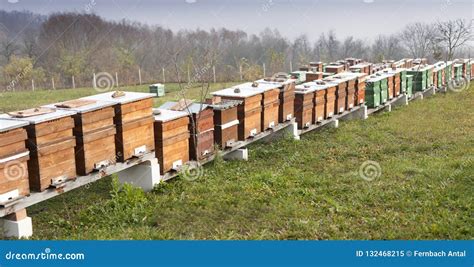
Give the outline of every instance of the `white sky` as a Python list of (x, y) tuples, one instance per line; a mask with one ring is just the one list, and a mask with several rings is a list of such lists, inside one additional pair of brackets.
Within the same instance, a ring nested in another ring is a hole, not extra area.
[(315, 40), (321, 32), (333, 29), (340, 38), (350, 35), (357, 37), (371, 39), (381, 33), (393, 33), (399, 31), (405, 24), (416, 21), (431, 22), (438, 20), (461, 18), (472, 20), (474, 16), (474, 1), (468, 0), (420, 0), (416, 1), (402, 0), (263, 0), (220, 0), (106, 0), (1, 0), (0, 9), (9, 11), (14, 10), (29, 10), (36, 13), (47, 14), (60, 11), (70, 11), (93, 12), (105, 18), (115, 20), (126, 19), (152, 25), (158, 25), (175, 30), (200, 28), (205, 29), (225, 27), (231, 29), (241, 29), (251, 33), (257, 33), (267, 27), (278, 29), (283, 36), (292, 39), (301, 34), (307, 34), (311, 40)]

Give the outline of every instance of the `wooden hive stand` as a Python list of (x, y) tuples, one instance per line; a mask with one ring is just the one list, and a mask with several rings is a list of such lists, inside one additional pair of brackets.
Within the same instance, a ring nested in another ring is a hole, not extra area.
[(0, 206), (5, 207), (9, 204), (30, 194), (29, 186), (27, 162), (29, 158), (29, 152), (26, 147), (27, 133), (24, 127), (28, 125), (28, 122), (11, 120), (0, 119)]
[(52, 186), (58, 187), (66, 181), (76, 177), (75, 154), (74, 150), (76, 143), (73, 133), (74, 121), (72, 117), (75, 113), (71, 111), (56, 110), (45, 108), (37, 108), (0, 115), (0, 118), (12, 119), (30, 123), (25, 127), (27, 132), (28, 138), (27, 147), (30, 152), (30, 158), (28, 161), (28, 167), (30, 190), (39, 191), (43, 191)]
[(93, 100), (100, 102), (110, 102), (114, 104), (114, 122), (117, 132), (115, 137), (116, 157), (118, 162), (123, 162), (134, 157), (140, 157), (145, 154), (154, 151), (154, 134), (153, 99), (154, 94), (131, 92), (117, 92), (104, 93), (83, 98), (81, 99)]
[(116, 163), (116, 153), (115, 140), (116, 128), (114, 124), (114, 103), (110, 102), (100, 102), (92, 100), (77, 99), (45, 106), (49, 108), (55, 108), (63, 110), (69, 110), (77, 113), (73, 115), (74, 123), (74, 128), (73, 130), (76, 141), (75, 154), (77, 174), (84, 176), (98, 170), (99, 170)]

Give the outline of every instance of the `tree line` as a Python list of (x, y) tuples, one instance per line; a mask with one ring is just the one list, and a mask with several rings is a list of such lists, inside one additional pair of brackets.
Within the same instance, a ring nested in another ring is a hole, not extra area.
[(19, 90), (31, 87), (32, 80), (40, 87), (51, 87), (52, 83), (64, 88), (91, 86), (91, 80), (94, 73), (107, 72), (114, 76), (117, 72), (121, 85), (138, 84), (138, 74), (143, 82), (161, 82), (165, 76), (167, 82), (198, 80), (203, 73), (215, 72), (216, 80), (223, 81), (251, 80), (266, 74), (294, 69), (311, 61), (319, 61), (330, 62), (349, 57), (361, 58), (373, 62), (408, 57), (415, 58), (424, 57), (430, 60), (450, 60), (456, 57), (470, 57), (472, 22), (459, 19), (430, 23), (413, 23), (408, 25), (400, 32), (392, 34), (381, 34), (370, 43), (353, 35), (342, 39), (338, 38), (334, 29), (321, 33), (314, 43), (304, 34), (293, 40), (284, 37), (275, 29), (267, 28), (259, 34), (249, 34), (240, 30), (229, 30), (224, 28), (207, 30), (189, 30), (173, 31), (162, 26), (151, 26), (128, 20), (116, 21), (108, 21), (95, 14), (83, 13), (57, 13), (46, 16), (39, 15), (29, 12), (12, 12), (0, 11), (0, 78), (1, 90)]

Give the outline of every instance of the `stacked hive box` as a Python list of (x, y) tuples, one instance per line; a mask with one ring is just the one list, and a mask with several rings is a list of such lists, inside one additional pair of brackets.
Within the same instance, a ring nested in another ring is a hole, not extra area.
[(239, 118), (238, 134), (239, 140), (245, 140), (256, 135), (261, 132), (261, 114), (262, 108), (263, 90), (257, 89), (252, 90), (245, 87), (237, 86), (236, 87), (224, 89), (219, 91), (213, 92), (212, 95), (221, 97), (222, 99), (237, 100), (243, 101), (238, 107), (238, 120)]
[(307, 128), (312, 124), (313, 120), (315, 89), (308, 84), (304, 84), (296, 86), (295, 93), (295, 99), (294, 106), (296, 121), (299, 129)]
[(55, 108), (72, 111), (76, 113), (73, 117), (74, 121), (74, 127), (73, 131), (76, 138), (75, 157), (76, 155), (76, 170), (79, 175), (86, 175), (94, 171), (115, 163), (116, 159), (116, 150), (114, 141), (115, 139), (116, 129), (114, 123), (114, 110), (113, 103), (107, 102), (99, 102), (92, 100), (77, 99), (60, 103), (53, 104), (45, 106), (48, 108)]
[(319, 122), (325, 119), (332, 117), (334, 114), (336, 99), (336, 88), (337, 84), (325, 82), (320, 80), (316, 81), (314, 88), (316, 89), (315, 94), (315, 106), (316, 104), (315, 113), (315, 122)]
[(389, 85), (387, 77), (387, 75), (381, 74), (380, 86), (381, 94), (380, 92), (381, 99), (381, 103), (385, 103), (388, 101), (389, 97)]
[(234, 143), (238, 140), (238, 126), (239, 122), (238, 117), (238, 105), (242, 104), (242, 101), (234, 100), (221, 100), (210, 105), (214, 110), (214, 141), (222, 150), (228, 147), (232, 147)]
[(462, 64), (454, 64), (454, 75), (453, 75), (455, 80), (460, 80), (462, 77), (463, 76), (462, 71)]
[(95, 95), (83, 98), (82, 99), (94, 100), (98, 102), (106, 102), (113, 103), (115, 112), (114, 121), (116, 128), (115, 140), (117, 161), (123, 162), (134, 157), (139, 157), (146, 153), (154, 151), (154, 132), (153, 128), (154, 120), (152, 108), (153, 106), (153, 94), (130, 92), (108, 92), (101, 94)]
[(453, 63), (450, 61), (449, 60), (446, 64), (445, 71), (444, 70), (445, 74), (444, 76), (445, 80), (445, 84), (446, 84), (450, 83), (453, 77)]
[[(405, 68), (401, 68), (400, 75), (400, 92), (402, 93), (406, 93), (407, 89), (407, 80), (406, 75), (407, 77), (407, 72)], [(404, 65), (406, 65), (405, 63)]]
[[(278, 117), (278, 122), (282, 123), (292, 119), (294, 116), (294, 107), (295, 91), (296, 79), (290, 78), (278, 78), (276, 79), (264, 79), (256, 81), (260, 85), (271, 86), (275, 86), (280, 90), (278, 100), (279, 100)], [(304, 72), (304, 77), (307, 77), (306, 74), (308, 72)]]
[(324, 70), (324, 63), (322, 62), (310, 62), (310, 66), (316, 68), (314, 69), (318, 72), (323, 72)]
[(370, 108), (374, 108), (379, 106), (381, 103), (381, 82), (382, 78), (380, 76), (372, 75), (366, 80), (365, 97), (365, 101), (366, 105)]
[(295, 79), (295, 83), (297, 84), (301, 84), (305, 82), (306, 82), (306, 75), (307, 71), (294, 71), (290, 73), (291, 78)]
[(1, 115), (0, 118), (10, 119), (27, 122), (30, 124), (25, 126), (28, 136), (27, 147), (30, 152), (30, 158), (28, 161), (28, 169), (30, 190), (39, 191), (43, 191), (51, 186), (55, 186), (76, 177), (75, 158), (75, 153), (74, 148), (76, 144), (75, 138), (73, 135), (74, 121), (72, 117), (75, 113), (71, 111), (56, 110), (45, 108), (38, 108)]
[(389, 100), (395, 97), (394, 93), (395, 92), (394, 85), (394, 75), (393, 73), (389, 73), (386, 71), (384, 71), (384, 74), (387, 80), (387, 95)]
[(239, 85), (239, 87), (246, 88), (250, 90), (262, 91), (262, 105), (261, 128), (262, 132), (268, 129), (273, 128), (278, 124), (279, 120), (279, 109), (280, 105), (279, 101), (280, 93), (279, 84), (273, 83), (262, 83), (257, 81), (257, 82)]
[(347, 95), (347, 83), (345, 80), (337, 79), (332, 76), (331, 77), (325, 78), (323, 81), (331, 83), (336, 84), (336, 97), (334, 113), (339, 114), (343, 113), (346, 109)]
[(432, 85), (433, 87), (433, 80), (434, 82), (433, 76), (433, 72), (434, 66), (430, 65), (428, 65), (427, 67), (426, 65), (427, 76), (427, 80), (426, 85), (427, 83), (427, 88), (431, 87)]
[(189, 120), (188, 113), (181, 111), (176, 111), (164, 109), (154, 109), (155, 117), (154, 128), (156, 156), (158, 159), (160, 166), (161, 175), (173, 170), (179, 170), (183, 164), (189, 161), (189, 136), (190, 138), (189, 129)]
[(406, 93), (409, 98), (411, 98), (413, 93), (413, 75), (406, 75)]
[(418, 67), (414, 67), (406, 72), (408, 74), (413, 76), (413, 91), (417, 92), (418, 91), (424, 91), (427, 87), (427, 70), (424, 68)]
[(328, 65), (327, 67), (326, 65), (324, 72), (336, 74), (340, 73), (344, 71), (344, 65)]
[(470, 79), (473, 79), (474, 77), (474, 59), (469, 59), (470, 65)]
[(160, 109), (166, 109), (185, 112), (189, 115), (189, 130), (191, 134), (189, 140), (189, 155), (190, 159), (198, 161), (206, 159), (214, 153), (214, 115), (212, 106), (202, 103), (186, 103), (184, 104), (176, 102), (167, 102), (160, 107)]
[(353, 106), (356, 106), (361, 105), (365, 103), (365, 97), (366, 79), (367, 75), (364, 73), (357, 73), (346, 72), (339, 74), (340, 76), (351, 79), (351, 80), (355, 80), (355, 88)]
[(11, 201), (29, 195), (29, 186), (27, 162), (29, 158), (29, 152), (26, 147), (27, 133), (23, 127), (27, 126), (28, 122), (9, 120), (0, 120), (0, 207)]

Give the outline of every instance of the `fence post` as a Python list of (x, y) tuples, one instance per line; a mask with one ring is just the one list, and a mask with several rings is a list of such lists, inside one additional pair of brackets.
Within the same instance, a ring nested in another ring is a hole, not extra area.
[(290, 61), (290, 72), (293, 72), (293, 68), (292, 61)]
[(164, 85), (166, 83), (165, 74), (165, 70), (166, 69), (162, 68), (163, 83)]
[(139, 84), (142, 85), (142, 83), (141, 70), (139, 67), (138, 71), (139, 79)]
[(213, 80), (215, 84), (216, 82), (216, 70), (214, 65), (213, 67)]
[(242, 66), (242, 65), (239, 66), (240, 80), (241, 82), (243, 79)]
[(54, 78), (50, 79), (52, 80), (52, 87), (54, 91), (55, 89), (55, 87)]
[(97, 88), (96, 83), (96, 75), (97, 74), (93, 73), (93, 88)]
[(188, 65), (187, 72), (188, 80), (188, 84), (190, 84), (191, 83), (190, 72), (189, 66)]
[(116, 71), (115, 73), (116, 87), (118, 88), (119, 87), (118, 74)]
[(35, 86), (33, 78), (32, 81), (32, 91), (35, 91)]
[(72, 78), (72, 85), (74, 90), (76, 88), (75, 83), (75, 79), (73, 75)]
[(266, 67), (264, 62), (263, 65), (263, 76), (266, 77)]

